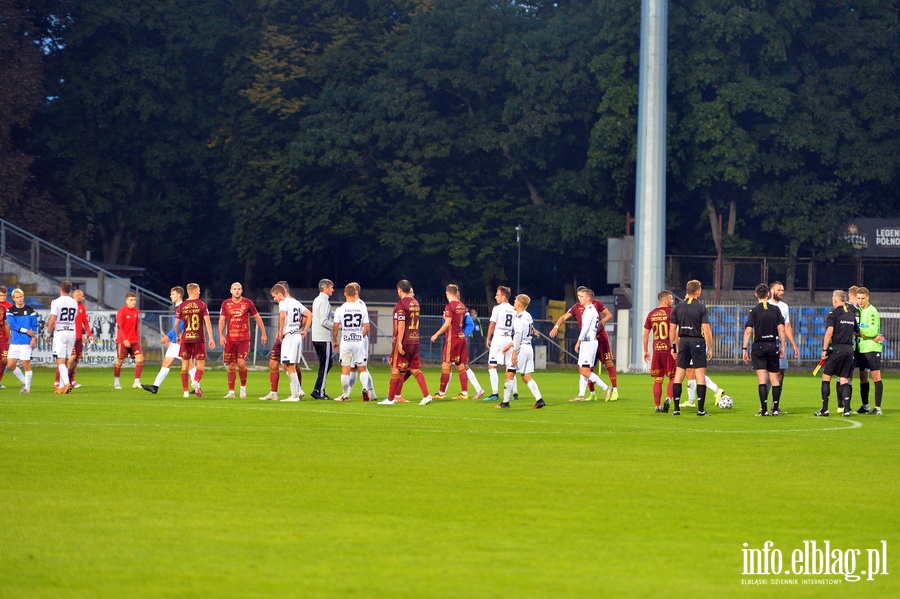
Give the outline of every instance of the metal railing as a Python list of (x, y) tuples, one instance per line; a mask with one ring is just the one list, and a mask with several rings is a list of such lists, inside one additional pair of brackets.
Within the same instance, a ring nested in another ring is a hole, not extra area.
[[(138, 294), (139, 304), (150, 309), (166, 309), (171, 303), (169, 299), (128, 281), (128, 280), (47, 241), (7, 221), (0, 219), (0, 255), (31, 271), (55, 280), (72, 280), (79, 271), (88, 273), (98, 281), (96, 294), (85, 294), (93, 301), (102, 306), (115, 307), (121, 301), (125, 291), (130, 290)], [(115, 295), (109, 292), (115, 289)]]

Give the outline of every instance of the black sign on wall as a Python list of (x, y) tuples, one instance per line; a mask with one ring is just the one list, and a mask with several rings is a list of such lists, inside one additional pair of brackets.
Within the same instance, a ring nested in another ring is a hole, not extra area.
[(854, 248), (856, 254), (865, 257), (889, 257), (900, 258), (900, 219), (875, 219), (859, 218), (850, 220), (845, 237)]

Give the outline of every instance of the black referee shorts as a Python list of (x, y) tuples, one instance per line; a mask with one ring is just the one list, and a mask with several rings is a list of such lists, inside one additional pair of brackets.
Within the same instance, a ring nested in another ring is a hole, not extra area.
[(751, 355), (751, 365), (754, 370), (764, 370), (770, 373), (776, 373), (780, 371), (779, 362), (779, 349), (776, 342), (754, 342), (752, 346)]
[(853, 373), (854, 365), (854, 351), (851, 345), (837, 345), (834, 346), (823, 367), (823, 374), (830, 376), (836, 376), (840, 378), (851, 378)]
[(696, 337), (684, 337), (679, 339), (677, 359), (677, 367), (685, 369), (694, 368), (707, 368), (707, 347), (704, 339)]

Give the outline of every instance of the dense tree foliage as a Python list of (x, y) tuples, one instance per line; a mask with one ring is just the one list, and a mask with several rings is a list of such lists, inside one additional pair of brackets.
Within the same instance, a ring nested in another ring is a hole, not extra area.
[[(517, 267), (516, 225), (522, 225), (522, 287), (533, 294), (560, 295), (564, 284), (605, 285), (606, 238), (625, 233), (625, 214), (634, 210), (640, 3), (629, 0), (498, 2), (490, 0), (173, 0), (161, 3), (92, 0), (20, 3), (0, 0), (0, 193), (13, 200), (22, 199), (35, 172), (58, 212), (74, 222), (68, 232), (105, 260), (144, 265), (160, 281), (195, 279), (222, 286), (235, 277), (259, 286), (281, 277), (309, 286), (322, 276), (382, 287), (409, 276), (423, 295), (452, 279), (479, 296), (501, 282), (515, 282)], [(678, 254), (766, 255), (829, 260), (846, 251), (838, 233), (848, 217), (900, 214), (897, 81), (898, 11), (890, 0), (672, 0), (669, 26), (668, 251)]]
[[(66, 0), (37, 0), (25, 3), (14, 0), (0, 0), (0, 217), (10, 219), (38, 233), (52, 235), (54, 228), (47, 223), (43, 216), (53, 207), (43, 187), (35, 181), (34, 171), (37, 155), (27, 129), (43, 102), (47, 78), (43, 56), (55, 48), (59, 31), (58, 15), (68, 9)], [(59, 222), (65, 226), (65, 214), (60, 214)]]

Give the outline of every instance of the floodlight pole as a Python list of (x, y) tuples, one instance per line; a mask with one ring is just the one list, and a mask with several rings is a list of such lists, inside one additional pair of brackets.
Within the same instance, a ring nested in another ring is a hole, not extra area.
[(644, 316), (657, 305), (657, 293), (665, 286), (666, 158), (667, 30), (667, 0), (642, 0), (638, 114), (638, 140), (637, 157), (633, 292), (633, 309), (631, 317), (631, 360), (628, 371), (644, 371), (642, 340)]

